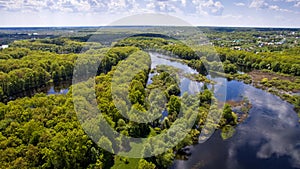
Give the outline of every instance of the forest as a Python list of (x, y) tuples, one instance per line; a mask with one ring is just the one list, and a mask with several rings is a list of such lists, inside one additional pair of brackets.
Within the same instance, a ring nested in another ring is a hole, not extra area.
[[(129, 102), (133, 105), (124, 111), (133, 118), (139, 118), (138, 113), (144, 113), (148, 110), (154, 114), (161, 111), (160, 107), (149, 109), (149, 103), (145, 102), (145, 97), (160, 97), (150, 93), (151, 89), (160, 87), (167, 99), (167, 103), (168, 117), (159, 123), (159, 119), (148, 124), (142, 124), (130, 121), (122, 116), (112, 100), (111, 83), (119, 83), (130, 80), (127, 76), (117, 76), (121, 78), (112, 80), (114, 74), (122, 74), (123, 69), (134, 69), (135, 65), (130, 64), (130, 60), (121, 61), (130, 56), (140, 59), (134, 61), (136, 65), (142, 65), (148, 53), (140, 51), (142, 46), (130, 45), (122, 46), (123, 42), (108, 50), (97, 47), (102, 45), (91, 44), (86, 52), (76, 55), (76, 42), (64, 39), (54, 40), (20, 41), (13, 44), (11, 48), (1, 51), (1, 79), (2, 99), (8, 98), (12, 94), (44, 85), (50, 82), (62, 81), (72, 78), (75, 59), (79, 57), (85, 58), (89, 62), (101, 63), (91, 59), (86, 55), (95, 55), (102, 61), (97, 73), (95, 88), (98, 102), (98, 107), (104, 115), (109, 124), (117, 131), (125, 135), (136, 137), (151, 137), (167, 130), (178, 117), (180, 106), (180, 93), (178, 81), (173, 75), (166, 72), (161, 72), (152, 78), (153, 83), (146, 87), (146, 82), (148, 78), (150, 60), (144, 66), (143, 71), (134, 76), (132, 81), (122, 88), (116, 88), (115, 91), (126, 95), (126, 91), (121, 92), (129, 86)], [(29, 168), (33, 167), (54, 168), (109, 168), (123, 160), (128, 161), (133, 160), (118, 157), (102, 149), (87, 136), (77, 120), (70, 91), (67, 95), (57, 95), (47, 96), (43, 94), (38, 94), (31, 98), (22, 98), (1, 105), (1, 161), (3, 168)], [(138, 166), (140, 168), (147, 166), (151, 168), (168, 168), (174, 159), (174, 152), (178, 151), (196, 141), (200, 131), (195, 127), (203, 123), (210, 107), (210, 103), (213, 96), (208, 89), (196, 96), (202, 99), (201, 108), (197, 115), (197, 122), (186, 138), (180, 144), (161, 155), (147, 159), (139, 161)], [(219, 126), (237, 125), (237, 117), (228, 106), (224, 111), (224, 119)], [(131, 145), (112, 143), (107, 137), (101, 137), (96, 141), (101, 145), (111, 145), (113, 149), (129, 149)], [(170, 46), (166, 46), (166, 50), (178, 53), (184, 52), (184, 47), (179, 47), (177, 51)], [(149, 39), (144, 43), (164, 43), (162, 39)], [(62, 42), (67, 43), (61, 50), (60, 46)], [(88, 72), (83, 64), (78, 66)], [(178, 57), (187, 58), (184, 53)], [(194, 56), (188, 55), (189, 59)], [(100, 124), (95, 121), (94, 125)], [(139, 43), (137, 39), (134, 43)], [(118, 69), (113, 68), (118, 65)]]
[[(235, 127), (241, 122), (239, 115), (234, 112), (232, 104), (224, 103), (224, 107), (218, 108), (220, 103), (211, 91), (207, 87), (202, 91), (194, 95), (180, 92), (180, 79), (174, 70), (166, 66), (151, 70), (151, 62), (148, 52), (156, 52), (168, 55), (198, 71), (198, 80), (207, 83), (213, 83), (205, 77), (211, 73), (221, 74), (231, 80), (235, 79), (246, 82), (275, 94), (293, 104), (300, 117), (300, 96), (292, 93), (300, 92), (300, 46), (286, 47), (275, 50), (256, 51), (236, 50), (231, 48), (230, 44), (220, 45), (226, 41), (213, 41), (221, 44), (213, 49), (209, 46), (191, 47), (175, 39), (157, 36), (133, 36), (119, 41), (114, 40), (111, 46), (97, 42), (82, 42), (86, 35), (80, 37), (61, 37), (19, 40), (12, 42), (9, 48), (0, 50), (0, 168), (135, 168), (142, 169), (169, 168), (180, 155), (186, 156), (185, 147), (198, 143), (199, 135), (207, 122), (211, 127), (222, 131), (223, 139), (231, 137)], [(170, 129), (176, 137), (185, 132), (184, 138), (176, 146), (172, 146), (163, 153), (154, 156), (141, 159), (137, 158), (129, 158), (116, 155), (111, 152), (148, 153), (158, 148), (147, 145), (142, 152), (136, 152), (135, 145), (128, 143), (124, 136), (145, 138), (163, 147), (169, 147), (171, 143), (151, 138), (165, 132)], [(32, 97), (25, 97), (14, 100), (10, 99), (14, 94), (46, 86), (52, 83), (61, 82), (72, 79), (75, 73), (83, 81), (72, 85), (67, 95), (47, 95), (40, 92)], [(80, 91), (83, 95), (93, 90), (96, 97), (97, 107), (103, 118), (94, 117), (89, 111), (88, 99), (82, 97), (74, 98), (73, 88), (87, 89)], [(112, 129), (121, 134), (116, 140), (108, 137), (105, 129), (104, 120)], [(215, 119), (221, 113), (221, 121), (217, 124), (206, 120), (210, 111)], [(83, 104), (78, 106), (84, 111), (78, 112), (74, 106), (74, 100), (79, 99)], [(189, 123), (188, 117), (196, 119), (189, 131), (184, 130)], [(213, 39), (225, 34), (218, 32), (210, 32), (209, 37)], [(99, 65), (95, 77), (90, 77), (94, 67), (89, 65)], [(151, 84), (147, 84), (150, 72), (154, 73)], [(158, 101), (152, 104), (147, 98)], [(162, 116), (162, 111), (167, 111), (167, 115)], [(75, 63), (79, 57), (82, 63)], [(117, 37), (121, 35), (110, 33)], [(73, 72), (76, 65), (78, 70)], [(245, 74), (238, 74), (241, 70)], [(236, 37), (241, 37), (237, 32)], [(149, 123), (149, 119), (155, 119)]]

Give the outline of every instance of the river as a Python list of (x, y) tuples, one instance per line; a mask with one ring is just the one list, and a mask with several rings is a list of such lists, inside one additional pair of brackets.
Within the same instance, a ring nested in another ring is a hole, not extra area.
[[(285, 169), (300, 168), (300, 128), (297, 115), (292, 105), (274, 95), (262, 90), (235, 80), (227, 81), (227, 79), (219, 77), (211, 77), (212, 80), (222, 81), (226, 81), (227, 94), (225, 98), (227, 100), (239, 101), (247, 96), (253, 107), (250, 109), (248, 118), (242, 123), (237, 126), (235, 134), (227, 140), (223, 140), (218, 129), (205, 143), (203, 143), (191, 146), (191, 156), (186, 160), (175, 160), (172, 169), (234, 169)], [(168, 57), (155, 53), (150, 53), (153, 68), (159, 64), (163, 64), (175, 67), (194, 74), (195, 71), (186, 65), (175, 61), (168, 60)], [(187, 79), (181, 79), (181, 83), (180, 87), (182, 91), (186, 91), (190, 90), (189, 83), (195, 83), (198, 91), (204, 84), (190, 81)]]
[[(300, 128), (297, 115), (293, 108), (293, 106), (280, 98), (265, 91), (239, 81), (227, 81), (227, 79), (219, 77), (211, 77), (212, 80), (224, 82), (226, 89), (226, 95), (225, 100), (239, 101), (247, 96), (253, 107), (250, 109), (248, 118), (242, 123), (237, 126), (235, 134), (227, 140), (223, 140), (218, 129), (206, 142), (199, 144), (190, 147), (191, 155), (187, 160), (175, 160), (172, 169), (254, 169), (285, 169), (300, 168)], [(179, 62), (169, 60), (168, 57), (155, 53), (150, 53), (152, 63), (151, 68), (155, 68), (158, 65), (162, 64), (172, 66), (181, 69), (186, 73), (196, 73), (196, 71), (186, 65)], [(43, 92), (48, 95), (53, 94), (66, 94), (71, 83), (64, 83), (59, 85), (50, 85), (37, 91), (33, 91), (29, 93), (23, 93), (20, 97), (33, 95), (38, 92)], [(203, 83), (195, 82), (183, 77), (180, 81), (180, 87), (182, 91), (194, 92), (203, 90)], [(151, 78), (148, 79), (148, 84), (151, 84)], [(151, 73), (148, 77), (152, 77), (155, 74)]]

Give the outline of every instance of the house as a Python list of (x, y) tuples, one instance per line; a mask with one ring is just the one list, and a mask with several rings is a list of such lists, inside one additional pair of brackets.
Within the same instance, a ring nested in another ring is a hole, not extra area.
[(234, 46), (236, 47), (232, 47), (231, 49), (236, 50), (241, 50), (243, 49), (239, 46)]
[(2, 45), (1, 44), (0, 49), (4, 49), (9, 47), (9, 45)]

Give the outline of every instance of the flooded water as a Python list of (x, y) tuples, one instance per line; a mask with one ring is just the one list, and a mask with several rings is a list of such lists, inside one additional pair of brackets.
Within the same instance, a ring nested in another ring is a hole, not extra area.
[(69, 81), (67, 82), (62, 83), (55, 85), (53, 84), (49, 86), (45, 92), (47, 95), (56, 94), (67, 94), (69, 90), (69, 88), (71, 85), (71, 81)]
[[(297, 115), (292, 105), (282, 100), (278, 97), (262, 90), (235, 80), (231, 81), (227, 81), (227, 79), (219, 77), (210, 77), (216, 81), (226, 81), (225, 85), (226, 95), (225, 100), (231, 100), (238, 101), (247, 96), (252, 105), (248, 118), (242, 123), (237, 126), (235, 134), (227, 140), (223, 140), (218, 129), (206, 142), (191, 146), (191, 155), (188, 160), (175, 160), (172, 169), (254, 169), (285, 169), (300, 168), (300, 129)], [(171, 61), (167, 58), (158, 54), (150, 53), (152, 61), (152, 68), (159, 64), (164, 64), (183, 69), (187, 72), (194, 73), (195, 70), (181, 63), (175, 61)], [(198, 82), (192, 82), (187, 79), (181, 79), (181, 88), (184, 92), (189, 90), (189, 83), (196, 83)], [(198, 83), (198, 89), (202, 87), (203, 83)], [(218, 90), (223, 90), (223, 87)]]
[(19, 93), (12, 96), (6, 100), (3, 100), (3, 102), (6, 102), (17, 99), (18, 98), (27, 97), (31, 97), (38, 93), (45, 93), (46, 95), (57, 94), (66, 94), (69, 90), (70, 85), (71, 87), (71, 81), (66, 81), (64, 82), (58, 83), (56, 84), (52, 83), (46, 86), (37, 88), (35, 89), (30, 90)]
[(252, 104), (252, 108), (249, 113), (249, 117), (241, 124), (237, 126), (235, 134), (232, 138), (224, 141), (221, 137), (219, 131), (215, 132), (211, 138), (204, 143), (193, 146), (191, 149), (192, 154), (187, 161), (176, 160), (173, 168), (183, 169), (188, 168), (194, 168), (213, 169), (217, 168), (232, 169), (281, 169), (300, 168), (300, 129), (297, 115), (294, 111), (292, 105), (282, 100), (278, 97), (264, 91), (242, 83), (243, 82), (229, 81), (227, 87), (227, 100), (239, 100), (245, 96), (249, 99)]
[[(185, 73), (190, 74), (194, 74), (198, 72), (186, 65), (179, 62), (169, 60), (170, 58), (170, 57), (156, 53), (149, 53), (151, 57), (151, 69), (153, 69), (157, 67), (159, 65), (166, 65), (174, 67), (179, 69)], [(180, 78), (180, 86), (181, 92), (195, 93), (201, 91), (204, 85), (204, 83), (193, 81), (189, 80), (189, 79), (182, 76), (178, 78)], [(147, 84), (151, 84), (152, 82), (151, 78), (157, 73), (150, 73), (149, 76)]]

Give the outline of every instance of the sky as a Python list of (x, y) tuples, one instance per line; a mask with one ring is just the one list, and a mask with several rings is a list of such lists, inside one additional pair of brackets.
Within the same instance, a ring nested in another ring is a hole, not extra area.
[(195, 26), (227, 26), (250, 27), (296, 27), (300, 28), (300, 0), (0, 0), (0, 27), (45, 26), (106, 26), (120, 19), (134, 15), (140, 15), (140, 20), (144, 20), (147, 24), (147, 19), (143, 18), (143, 14), (160, 14), (169, 15), (180, 19)]

